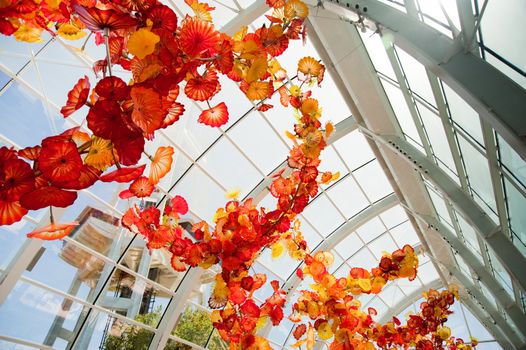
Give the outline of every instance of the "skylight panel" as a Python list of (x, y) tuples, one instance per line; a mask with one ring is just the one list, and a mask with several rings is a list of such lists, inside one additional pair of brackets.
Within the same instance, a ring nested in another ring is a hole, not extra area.
[(307, 206), (303, 214), (321, 234), (326, 237), (344, 222), (344, 218), (340, 214), (334, 205), (324, 195), (320, 195)]
[(429, 283), (435, 280), (440, 278), (440, 277), (435, 267), (432, 263), (433, 262), (427, 262), (429, 263), (421, 264), (419, 267), (419, 277), (421, 281), (425, 284)]
[(342, 157), (346, 167), (348, 167), (351, 171), (354, 170), (375, 158), (371, 149), (364, 136), (360, 132), (356, 130), (336, 141), (334, 145), (338, 153)]
[(370, 58), (376, 70), (394, 80), (396, 80), (396, 76), (393, 69), (386, 52), (385, 48), (388, 43), (388, 37), (382, 37), (370, 31), (363, 33), (360, 31), (361, 38), (368, 52)]
[(222, 138), (216, 143), (215, 143), (207, 153), (200, 158), (199, 163), (208, 173), (213, 174), (214, 178), (218, 180), (226, 189), (231, 190), (237, 188), (241, 190), (239, 198), (243, 198), (258, 182), (262, 175), (236, 147), (228, 139)]
[(481, 144), (484, 144), (483, 140), (482, 131), (478, 114), (470, 105), (451, 89), (447, 84), (443, 83), (446, 101), (448, 105), (451, 116), (451, 118), (463, 128), (472, 137)]
[(346, 236), (342, 241), (335, 246), (335, 250), (345, 259), (347, 259), (354, 255), (358, 251), (364, 246), (362, 239), (354, 232), (349, 232)]
[(409, 138), (413, 144), (416, 143), (422, 151), (422, 142), (419, 135), (413, 119), (402, 92), (399, 88), (391, 83), (381, 79), (382, 84), (395, 114), (402, 130), (405, 135), (409, 136)]
[(396, 45), (396, 52), (405, 75), (408, 81), (410, 89), (424, 99), (433, 106), (437, 106), (435, 100), (427, 75), (425, 67), (418, 61), (399, 47)]
[(366, 197), (358, 186), (355, 180), (350, 175), (341, 180), (328, 190), (327, 194), (335, 204), (344, 214), (347, 220), (369, 206), (369, 202)]
[(386, 231), (385, 227), (381, 220), (377, 216), (367, 222), (356, 230), (357, 233), (363, 241), (368, 243), (378, 237)]
[[(250, 159), (257, 163), (259, 169), (265, 174), (269, 174), (286, 159), (288, 149), (284, 144), (280, 138), (258, 112), (252, 112), (244, 118), (228, 132), (234, 142), (245, 152)], [(257, 141), (254, 140), (254, 133), (257, 129)], [(274, 107), (279, 109), (279, 106)]]
[(380, 199), (393, 192), (392, 188), (383, 170), (376, 160), (365, 165), (354, 172), (354, 176), (370, 201), (375, 202)]
[(393, 238), (397, 244), (401, 247), (406, 244), (413, 246), (419, 243), (420, 241), (416, 232), (413, 226), (409, 220), (408, 220), (394, 227), (390, 228), (390, 232)]
[(226, 191), (226, 188), (222, 188), (200, 169), (194, 166), (182, 179), (172, 192), (175, 195), (180, 195), (187, 199), (189, 207), (200, 217), (207, 221), (213, 218), (217, 208), (223, 207), (225, 202), (224, 195)]
[(379, 295), (379, 297), (387, 306), (391, 308), (397, 305), (403, 300), (406, 298), (405, 294), (400, 289), (397, 284), (392, 284), (383, 289)]
[(397, 205), (393, 207), (384, 211), (384, 212), (380, 214), (380, 217), (387, 227), (390, 228), (397, 226), (407, 220), (408, 220), (407, 214), (406, 213), (402, 206), (398, 205)]

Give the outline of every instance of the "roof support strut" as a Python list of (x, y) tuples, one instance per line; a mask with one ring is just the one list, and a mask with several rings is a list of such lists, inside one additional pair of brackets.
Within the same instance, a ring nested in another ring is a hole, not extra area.
[(522, 117), (526, 106), (526, 91), (504, 74), (480, 58), (465, 50), (463, 44), (450, 38), (415, 18), (376, 0), (347, 1), (343, 0), (325, 0), (322, 5), (329, 11), (344, 15), (355, 10), (355, 5), (362, 9), (367, 8), (362, 14), (376, 24), (382, 31), (391, 33), (395, 43), (418, 60), (445, 82), (475, 109), (513, 148), (522, 158), (526, 160), (526, 119)]

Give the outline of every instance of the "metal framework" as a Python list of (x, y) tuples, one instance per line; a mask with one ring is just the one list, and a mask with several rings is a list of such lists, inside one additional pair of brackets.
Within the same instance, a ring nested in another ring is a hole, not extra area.
[[(521, 117), (526, 107), (526, 92), (504, 75), (479, 58), (476, 48), (476, 34), (482, 18), (474, 18), (471, 0), (456, 0), (461, 27), (456, 29), (446, 15), (455, 39), (451, 39), (419, 20), (415, 0), (405, 0), (407, 15), (377, 0), (321, 0), (312, 3), (310, 25), (314, 28), (313, 41), (354, 115), (337, 124), (328, 145), (358, 129), (367, 136), (375, 155), (390, 179), (395, 192), (357, 214), (326, 237), (313, 251), (329, 250), (358, 228), (394, 205), (401, 204), (406, 208), (425, 250), (429, 252), (441, 278), (426, 284), (389, 309), (380, 321), (385, 321), (405, 308), (426, 289), (439, 287), (451, 279), (459, 281), (468, 293), (462, 300), (505, 349), (526, 349), (526, 318), (518, 296), (526, 289), (526, 259), (510, 240), (511, 235), (500, 161), (495, 130), (526, 160), (526, 121)], [(39, 253), (43, 242), (36, 240), (26, 241), (0, 277), (0, 305), (4, 302), (19, 280), (82, 305), (88, 312), (72, 332), (61, 328), (64, 320), (56, 319), (52, 327), (61, 338), (74, 338), (67, 348), (86, 349), (95, 328), (93, 313), (98, 312), (154, 333), (149, 349), (163, 349), (170, 339), (201, 349), (190, 342), (170, 334), (202, 274), (201, 269), (191, 269), (174, 290), (148, 278), (150, 259), (141, 260), (137, 272), (124, 265), (123, 259), (133, 240), (126, 247), (116, 242), (107, 256), (69, 237), (65, 241), (104, 262), (105, 267), (89, 302), (75, 295), (79, 285), (74, 285), (66, 292), (22, 275)], [(499, 218), (499, 226), (494, 223), (472, 197), (462, 153), (458, 146), (457, 130), (451, 119), (440, 81), (444, 81), (477, 111), (482, 119), (483, 141)], [(425, 65), (426, 71), (459, 179), (460, 186), (437, 165), (433, 148), (422, 120), (414, 105), (415, 99), (396, 54), (395, 43)], [(356, 29), (341, 17), (352, 13), (366, 19), (365, 23), (381, 34), (389, 34), (392, 40), (384, 36), (386, 52), (424, 149), (425, 155), (405, 139), (396, 117)], [(41, 83), (42, 78), (37, 63), (39, 52), (56, 41), (79, 59), (80, 66), (90, 67), (92, 62), (86, 55), (78, 53), (59, 39), (52, 39), (38, 52), (30, 55), (28, 62), (16, 74), (0, 63), (0, 70), (42, 100), (51, 128), (55, 127), (50, 112), (59, 110), (44, 92), (40, 92), (19, 76), (29, 67), (34, 67)], [(267, 194), (271, 180), (230, 137), (228, 127), (196, 160), (165, 133), (165, 138), (194, 166), (201, 170), (222, 190), (227, 189), (198, 162), (204, 154), (225, 136), (257, 170), (263, 180), (247, 194), (258, 202)], [(171, 297), (157, 328), (134, 321), (146, 283)], [(130, 300), (110, 298), (104, 295), (113, 274), (118, 269), (137, 279), (137, 290)], [(258, 0), (244, 10), (233, 0), (239, 14), (221, 29), (232, 35), (243, 25), (253, 22), (268, 10), (264, 1)], [(439, 219), (421, 177), (434, 184), (444, 195), (453, 230)], [(456, 220), (457, 210), (476, 229), (483, 262), (469, 250)], [(492, 272), (487, 246), (492, 248), (500, 262), (512, 278), (516, 299), (507, 293)], [(54, 348), (14, 337), (0, 335), (0, 340), (50, 350)], [(108, 203), (87, 190), (87, 195), (114, 213), (120, 214), (115, 204)], [(284, 289), (292, 292), (301, 282), (293, 273), (285, 280)], [(469, 276), (459, 269), (454, 256), (460, 254), (473, 274)], [(261, 116), (285, 145), (283, 138), (266, 117)], [(1, 142), (20, 148), (7, 137), (0, 135)], [(479, 281), (491, 292), (490, 298), (482, 292)], [(52, 345), (57, 336), (51, 335), (44, 343)], [(321, 194), (334, 203), (323, 189)], [(172, 189), (160, 189), (165, 195)], [(497, 307), (492, 306), (491, 297), (495, 299)], [(266, 327), (261, 333), (269, 334)], [(1, 97), (7, 88), (0, 90)], [(278, 168), (285, 166), (283, 161)]]
[(412, 17), (376, 0), (345, 1), (341, 0), (324, 0), (323, 5), (328, 9), (345, 15), (349, 11), (354, 11), (357, 4), (360, 8), (367, 8), (363, 15), (379, 26), (380, 30), (391, 33), (397, 45), (410, 53), (450, 86), (461, 96), (520, 154), (522, 158), (526, 160), (526, 144), (524, 140), (526, 133), (526, 122), (522, 116), (523, 111), (526, 110), (526, 92), (517, 85), (508, 77), (465, 49), (460, 41), (454, 41), (431, 27)]
[[(477, 227), (475, 221), (482, 219), (495, 230), (481, 237), (490, 237), (490, 233), (494, 234), (499, 230), (471, 198), (429, 158), (431, 154), (424, 155), (399, 136), (384, 136), (402, 134), (385, 95), (367, 55), (366, 49), (360, 46), (360, 39), (353, 27), (341, 20), (338, 30), (331, 23), (330, 13), (322, 12), (320, 16), (311, 19), (312, 24), (325, 47), (330, 47), (329, 56), (335, 67), (355, 102), (351, 110), (354, 116), (364, 121), (359, 123), (361, 130), (381, 146), (380, 149), (392, 172), (397, 178), (397, 182), (410, 207), (423, 211), (429, 210), (428, 215), (433, 215), (434, 209), (429, 209), (430, 198), (424, 199), (425, 186), (420, 186), (420, 191), (408, 190), (421, 180), (413, 175), (415, 169), (434, 182), (451, 201), (458, 206), (481, 233), (488, 228), (484, 226)], [(518, 261), (523, 261), (524, 257), (501, 232), (493, 237), (506, 247), (500, 247), (500, 260), (507, 260), (508, 269), (519, 281), (524, 275), (514, 264)], [(444, 249), (444, 244), (428, 236), (424, 241), (428, 241), (434, 252), (443, 252), (441, 257), (436, 260), (444, 260), (447, 266), (453, 265), (446, 262), (451, 261)], [(514, 347), (520, 347), (523, 339), (514, 334), (511, 328), (504, 326), (505, 332), (513, 341)], [(515, 314), (517, 322), (522, 322), (524, 315), (521, 311), (522, 316)], [(402, 154), (401, 160), (407, 165), (399, 164), (396, 154)], [(348, 45), (342, 45), (341, 35), (345, 35)], [(501, 290), (492, 290), (496, 295), (502, 297)], [(519, 260), (509, 259), (509, 251)], [(499, 304), (505, 305), (509, 299), (501, 299)], [(466, 278), (455, 273), (456, 278)], [(426, 135), (421, 133), (423, 139), (426, 140)], [(410, 92), (405, 88), (405, 96)], [(426, 227), (420, 225), (424, 232)], [(490, 278), (488, 272), (485, 277)], [(396, 140), (398, 147), (394, 146)]]

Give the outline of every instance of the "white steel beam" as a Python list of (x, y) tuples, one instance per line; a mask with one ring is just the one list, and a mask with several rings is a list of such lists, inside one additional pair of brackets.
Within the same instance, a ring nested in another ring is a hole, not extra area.
[(526, 259), (518, 249), (501, 230), (500, 226), (495, 225), (493, 222), (474, 200), (468, 195), (441, 169), (413, 146), (406, 141), (396, 136), (382, 136), (371, 132), (363, 128), (362, 130), (376, 141), (388, 147), (401, 155), (403, 159), (413, 165), (414, 169), (420, 173), (440, 189), (445, 196), (454, 204), (456, 209), (463, 214), (464, 218), (472, 225), (483, 240), (494, 250), (496, 255), (509, 274), (516, 279), (523, 289), (526, 289), (526, 271), (523, 266), (526, 266)]
[(344, 16), (355, 10), (355, 5), (368, 11), (362, 13), (383, 31), (392, 34), (395, 43), (409, 53), (427, 67), (454, 90), (480, 114), (517, 152), (522, 158), (526, 160), (526, 119), (522, 117), (526, 106), (526, 91), (504, 74), (480, 58), (465, 50), (461, 44), (442, 34), (432, 27), (377, 0), (362, 0), (358, 1), (336, 0), (323, 0), (323, 6), (328, 10)]
[(2, 305), (23, 273), (31, 263), (41, 248), (43, 241), (39, 239), (27, 239), (22, 245), (18, 252), (5, 269), (5, 273), (1, 276), (0, 285), (0, 305)]
[[(320, 10), (317, 16), (309, 19), (325, 47), (331, 49), (328, 51), (331, 62), (336, 62), (333, 66), (342, 78), (352, 100), (351, 111), (360, 124), (360, 129), (367, 135), (383, 138), (387, 135), (402, 135), (400, 127), (367, 52), (355, 28), (344, 21), (339, 21), (337, 16), (329, 12)], [(415, 165), (418, 171), (419, 166), (412, 158), (396, 156), (399, 152), (387, 142), (379, 142), (376, 137), (371, 137), (380, 147), (380, 151), (402, 194), (401, 200), (407, 203), (409, 208), (431, 216), (437, 215), (419, 173), (414, 171)], [(434, 259), (448, 266), (453, 266), (457, 263), (452, 258), (449, 247), (438, 234), (431, 232), (433, 234), (419, 235), (423, 242), (429, 246)], [(451, 179), (446, 176), (448, 180), (447, 186), (437, 186), (447, 193), (452, 187), (448, 187), (452, 183), (457, 191), (464, 193)], [(440, 169), (433, 161), (417, 150), (419, 156), (424, 158), (435, 168)], [(519, 342), (511, 327), (507, 326), (504, 331)], [(424, 232), (428, 232), (427, 227), (418, 222), (417, 226)], [(475, 205), (471, 197), (467, 197), (470, 206)], [(506, 347), (509, 342), (504, 340), (501, 344)], [(480, 207), (476, 214), (484, 214)], [(400, 137), (389, 136), (400, 140)]]
[(248, 25), (264, 14), (266, 12), (270, 10), (269, 6), (264, 1), (258, 0), (252, 4), (248, 7), (242, 10), (237, 14), (235, 18), (230, 21), (221, 28), (221, 31), (231, 36), (232, 36), (242, 28), (242, 26)]
[(476, 275), (478, 280), (485, 284), (494, 296), (496, 301), (509, 316), (512, 321), (514, 322), (518, 329), (523, 331), (523, 337), (526, 337), (526, 316), (518, 305), (514, 299), (512, 299), (497, 280), (477, 258), (473, 252), (452, 232), (441, 222), (432, 217), (415, 213), (411, 213), (417, 218), (428, 224), (430, 228), (438, 232), (451, 247), (461, 255), (463, 259), (470, 267)]
[[(513, 349), (515, 348), (510, 342), (507, 338), (506, 334), (501, 328), (497, 326), (494, 319), (490, 317), (484, 312), (481, 309), (480, 302), (481, 304), (482, 300), (478, 300), (471, 294), (465, 297), (461, 297), (464, 304), (479, 321), (484, 326), (491, 332), (495, 339), (503, 349)], [(521, 346), (518, 350), (524, 350)]]

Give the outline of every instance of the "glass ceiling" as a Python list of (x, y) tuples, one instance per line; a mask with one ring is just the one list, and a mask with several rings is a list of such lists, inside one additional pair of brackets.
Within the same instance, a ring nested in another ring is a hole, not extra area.
[[(154, 348), (223, 348), (209, 326), (206, 338), (191, 339), (181, 331), (185, 314), (200, 311), (209, 312), (207, 304), (213, 281), (212, 271), (174, 272), (168, 256), (157, 250), (151, 256), (142, 240), (118, 226), (118, 220), (130, 204), (118, 197), (123, 185), (99, 182), (87, 190), (83, 190), (75, 204), (57, 215), (63, 221), (80, 220), (78, 231), (61, 241), (27, 241), (24, 235), (42, 222), (45, 211), (32, 212), (21, 222), (0, 229), (0, 274), (14, 273), (15, 277), (0, 286), (0, 349), (104, 349), (108, 338), (117, 335), (124, 326), (142, 328)], [(481, 339), (480, 350), (524, 344), (526, 334), (524, 289), (505, 267), (504, 260), (481, 238), (471, 220), (433, 177), (418, 176), (436, 218), (475, 258), (476, 264), (442, 241), (441, 253), (451, 257), (452, 265), (446, 265), (427, 248), (429, 244), (413, 209), (402, 200), (390, 169), (391, 159), (378, 151), (379, 142), (352, 116), (348, 91), (344, 91), (337, 65), (324, 62), (330, 68), (322, 86), (313, 91), (325, 108), (322, 122), (330, 120), (336, 125), (336, 135), (322, 157), (322, 169), (341, 172), (340, 180), (324, 188), (300, 216), (303, 234), (312, 250), (330, 250), (336, 258), (331, 272), (342, 277), (353, 266), (372, 268), (383, 253), (410, 244), (419, 252), (421, 265), (416, 281), (394, 283), (376, 296), (362, 295), (361, 302), (378, 310), (377, 320), (386, 320), (414, 309), (426, 288), (440, 288), (453, 280), (465, 287), (462, 300), (450, 321), (455, 335), (469, 339), (469, 334)], [(400, 137), (433, 163), (494, 222), (522, 254), (526, 256), (526, 163), (479, 115), (467, 101), (410, 54), (395, 44), (391, 35), (359, 27), (360, 46), (365, 48), (376, 78), (401, 131)], [(272, 99), (273, 109), (266, 113), (258, 112), (236, 85), (221, 77), (222, 88), (217, 99), (229, 101), (230, 122), (215, 130), (197, 123), (202, 104), (182, 98), (187, 110), (181, 120), (146, 146), (150, 152), (160, 145), (172, 145), (175, 150), (172, 172), (163, 179), (150, 201), (161, 201), (166, 193), (183, 195), (189, 202), (190, 212), (182, 220), (190, 223), (213, 218), (216, 208), (224, 206), (225, 192), (238, 187), (242, 197), (251, 196), (263, 206), (271, 208), (276, 200), (268, 193), (269, 176), (283, 167), (292, 142), (283, 133), (293, 127), (294, 119), (279, 103), (277, 93)], [(85, 129), (85, 108), (64, 119), (59, 112), (69, 90), (83, 74), (96, 81), (91, 65), (105, 53), (90, 40), (83, 51), (81, 42), (67, 42), (48, 36), (42, 43), (26, 44), (2, 35), (0, 42), (0, 144), (22, 149), (47, 136), (79, 125)], [(525, 1), (516, 0), (474, 1), (468, 6), (457, 6), (455, 0), (372, 0), (402, 11), (454, 40), (470, 29), (477, 43), (474, 53), (526, 89)], [(255, 18), (252, 27), (262, 23), (266, 6), (262, 1), (213, 0), (215, 23), (231, 31)], [(285, 256), (275, 261), (266, 249), (252, 267), (294, 290), (308, 287), (308, 281), (299, 282), (294, 273), (299, 264)], [(325, 57), (336, 49), (310, 38), (304, 46), (295, 41), (279, 62), (289, 72), (295, 72), (297, 59), (304, 56)], [(262, 330), (275, 348), (290, 349), (292, 325), (286, 318), (279, 327)], [(327, 16), (325, 9), (311, 7), (311, 21)], [(167, 1), (180, 15), (187, 11), (181, 0)], [(483, 18), (474, 28), (463, 28), (466, 18)], [(480, 267), (498, 284), (480, 280)], [(137, 316), (155, 312), (160, 316), (152, 322)], [(270, 286), (255, 293), (263, 301), (270, 292)], [(348, 18), (330, 18), (336, 25), (346, 25)], [(126, 71), (114, 71), (125, 80), (131, 78)], [(509, 300), (518, 314), (502, 305)], [(260, 140), (251, 138), (256, 129)], [(320, 341), (318, 349), (329, 348)]]

